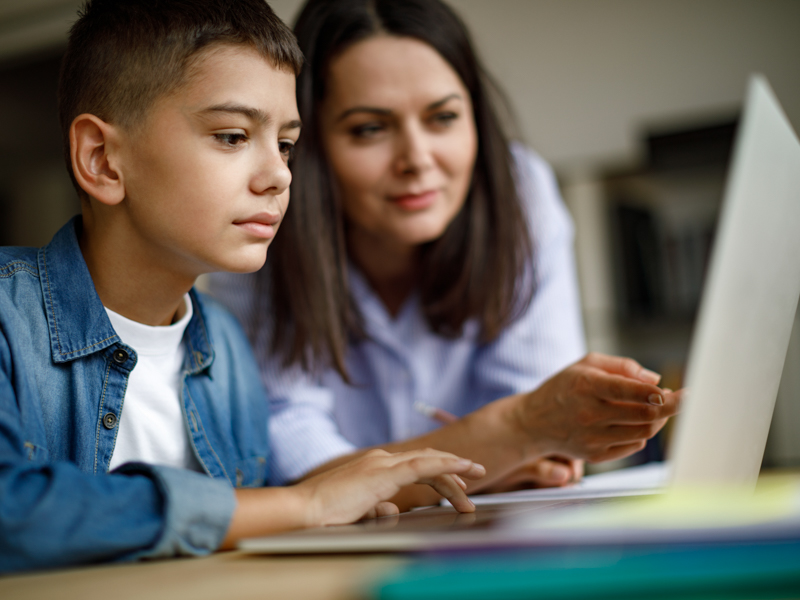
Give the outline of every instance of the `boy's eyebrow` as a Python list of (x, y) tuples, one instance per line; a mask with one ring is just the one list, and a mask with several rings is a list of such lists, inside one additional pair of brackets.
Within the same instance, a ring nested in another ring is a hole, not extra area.
[[(394, 112), (390, 109), (366, 106), (357, 106), (346, 110), (338, 117), (337, 121), (343, 120), (352, 114), (359, 113), (368, 113), (380, 116), (390, 116)], [(433, 102), (425, 107), (426, 111), (434, 110), (441, 107), (451, 100), (456, 99), (463, 99), (460, 93), (452, 93), (439, 100)]]
[[(256, 108), (244, 105), (230, 103), (211, 106), (200, 111), (202, 113), (215, 113), (219, 112), (240, 114), (259, 124), (264, 124), (270, 121), (270, 116), (265, 112)], [(292, 120), (282, 124), (281, 129), (296, 129), (301, 127), (301, 120)]]

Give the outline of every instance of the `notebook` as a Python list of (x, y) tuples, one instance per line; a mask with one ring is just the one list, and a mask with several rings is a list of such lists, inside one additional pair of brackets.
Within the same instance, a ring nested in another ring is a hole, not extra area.
[[(518, 542), (526, 537), (518, 528), (538, 521), (536, 515), (592, 498), (599, 503), (614, 502), (618, 497), (667, 490), (681, 490), (709, 484), (746, 489), (756, 485), (800, 291), (800, 161), (800, 143), (764, 76), (754, 75), (749, 82), (743, 117), (740, 123), (716, 237), (688, 359), (685, 396), (667, 466), (631, 472), (626, 484), (624, 474), (615, 488), (591, 493), (592, 480), (572, 490), (536, 490), (501, 496), (481, 496), (476, 513), (459, 515), (449, 507), (437, 507), (352, 525), (309, 530), (241, 541), (243, 551), (277, 553), (378, 551), (401, 551), (453, 545), (503, 545), (504, 530)], [(520, 525), (513, 527), (496, 527), (499, 521)]]

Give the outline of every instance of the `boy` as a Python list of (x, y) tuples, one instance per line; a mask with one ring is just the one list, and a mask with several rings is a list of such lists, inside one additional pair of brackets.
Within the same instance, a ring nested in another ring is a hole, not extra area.
[(266, 403), (252, 355), (234, 319), (191, 287), (199, 274), (216, 270), (252, 271), (261, 267), (288, 203), (289, 157), (300, 128), (294, 96), (294, 80), (303, 60), (291, 34), (262, 0), (129, 0), (89, 1), (71, 32), (60, 83), (59, 106), (68, 167), (82, 201), (82, 214), (60, 230), (46, 248), (0, 248), (0, 571), (120, 559), (206, 553), (244, 537), (305, 526), (350, 522), (363, 516), (397, 511), (388, 501), (404, 484), (428, 482), (462, 511), (473, 510), (457, 474), (478, 478), (483, 467), (449, 454), (430, 450), (390, 455), (378, 450), (321, 476), (287, 488), (266, 488), (268, 456)]

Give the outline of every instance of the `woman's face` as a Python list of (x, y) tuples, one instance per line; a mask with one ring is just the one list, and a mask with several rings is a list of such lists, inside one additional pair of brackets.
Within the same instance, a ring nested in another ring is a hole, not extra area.
[(350, 236), (365, 236), (388, 246), (410, 247), (439, 238), (463, 205), (470, 185), (477, 148), (477, 136), (469, 93), (454, 70), (431, 46), (412, 38), (377, 36), (360, 42), (350, 47), (332, 61), (328, 74), (326, 95), (321, 108), (321, 126), (324, 145), (339, 187)]

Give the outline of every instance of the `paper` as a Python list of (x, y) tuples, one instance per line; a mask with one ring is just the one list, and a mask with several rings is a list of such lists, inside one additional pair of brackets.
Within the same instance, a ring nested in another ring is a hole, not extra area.
[(469, 498), (477, 505), (514, 503), (535, 500), (567, 500), (641, 495), (657, 493), (666, 485), (669, 475), (667, 463), (650, 463), (648, 464), (584, 477), (581, 481), (566, 487), (552, 488), (543, 488), (494, 494), (473, 495)]

